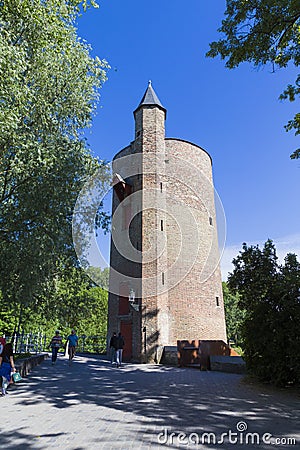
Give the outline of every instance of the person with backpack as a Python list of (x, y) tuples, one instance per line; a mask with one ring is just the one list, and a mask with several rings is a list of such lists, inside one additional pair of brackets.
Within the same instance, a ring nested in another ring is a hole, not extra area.
[(62, 338), (60, 335), (58, 330), (55, 331), (55, 336), (52, 337), (49, 347), (51, 347), (52, 353), (52, 364), (53, 366), (56, 362), (59, 349), (62, 345)]
[(123, 350), (125, 343), (124, 338), (121, 333), (120, 331), (117, 338), (117, 346), (116, 355), (117, 367), (121, 367), (122, 363), (122, 356)]
[(6, 395), (6, 390), (11, 381), (11, 372), (15, 373), (16, 371), (14, 361), (13, 352), (13, 348), (11, 343), (6, 343), (3, 348), (3, 350), (0, 356), (0, 375), (2, 378), (2, 395)]

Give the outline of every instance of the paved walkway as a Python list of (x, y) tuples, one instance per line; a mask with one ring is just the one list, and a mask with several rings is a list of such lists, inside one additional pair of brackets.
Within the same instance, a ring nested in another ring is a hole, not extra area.
[[(247, 385), (242, 380), (242, 376), (215, 372), (203, 372), (193, 369), (183, 369), (150, 365), (126, 365), (120, 369), (114, 368), (104, 358), (76, 356), (71, 368), (65, 358), (59, 357), (56, 366), (52, 366), (50, 360), (35, 368), (24, 382), (12, 387), (6, 397), (0, 398), (0, 450), (55, 449), (73, 450), (146, 449), (178, 448), (183, 449), (241, 449), (300, 448), (300, 425), (299, 396), (295, 393), (278, 392), (267, 387), (259, 388)], [(296, 438), (297, 445), (288, 444), (288, 438)], [(281, 443), (275, 442), (275, 438), (281, 439)]]

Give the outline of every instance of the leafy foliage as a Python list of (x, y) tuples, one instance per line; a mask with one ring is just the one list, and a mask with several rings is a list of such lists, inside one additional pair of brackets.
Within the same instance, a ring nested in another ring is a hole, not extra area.
[(61, 328), (66, 329), (75, 328), (79, 333), (87, 334), (86, 326), (92, 334), (98, 329), (97, 335), (101, 331), (106, 332), (107, 310), (107, 293), (100, 288), (96, 288), (90, 279), (82, 269), (72, 268), (67, 268), (57, 282), (55, 294), (48, 301), (48, 308), (50, 312), (56, 311), (54, 315), (57, 319)]
[(0, 286), (5, 304), (9, 304), (20, 316), (39, 307), (46, 296), (56, 292), (56, 284), (61, 272), (77, 264), (73, 247), (71, 230), (72, 214), (77, 195), (85, 182), (100, 166), (104, 179), (108, 177), (104, 163), (91, 156), (83, 136), (83, 129), (90, 126), (99, 96), (99, 90), (106, 78), (107, 62), (90, 56), (90, 47), (77, 36), (75, 22), (81, 7), (95, 6), (95, 1), (57, 0), (9, 0), (1, 2), (0, 15), (0, 188)]
[[(287, 67), (290, 62), (296, 66), (300, 66), (300, 4), (298, 0), (227, 0), (227, 7), (222, 25), (218, 31), (224, 34), (226, 37), (210, 44), (210, 49), (206, 56), (215, 57), (219, 54), (222, 59), (227, 59), (226, 67), (235, 68), (242, 62), (248, 61), (257, 66), (271, 63), (273, 67)], [(300, 95), (300, 74), (293, 85), (289, 85), (279, 98), (293, 101)], [(300, 135), (300, 114), (298, 113), (286, 126), (287, 131), (294, 129), (296, 135)], [(300, 149), (298, 149), (290, 156), (294, 158), (300, 158)]]
[(245, 318), (245, 311), (239, 307), (239, 301), (240, 297), (238, 293), (231, 292), (226, 282), (222, 282), (223, 293), (225, 312), (226, 325), (227, 335), (229, 338), (234, 340), (236, 345), (240, 344), (241, 340), (241, 329), (243, 322)]
[(300, 342), (299, 328), (300, 312), (300, 265), (295, 255), (287, 254), (284, 265), (279, 265), (275, 247), (272, 241), (268, 240), (261, 251), (258, 246), (251, 246), (243, 245), (243, 251), (232, 261), (235, 267), (228, 281), (229, 288), (234, 291), (238, 291), (240, 296), (239, 307), (246, 311), (241, 331), (245, 358), (248, 368), (261, 379), (280, 385), (285, 385), (289, 383), (297, 383), (300, 378), (300, 358), (299, 354)]
[(0, 311), (0, 334), (12, 335), (18, 324), (18, 316), (20, 312), (20, 307), (22, 306), (22, 325), (18, 332), (23, 333), (42, 333), (48, 337), (54, 334), (55, 329), (59, 329), (64, 337), (70, 333), (70, 328), (75, 328), (78, 335), (97, 335), (106, 336), (107, 328), (107, 309), (108, 293), (103, 289), (94, 285), (84, 271), (75, 267), (62, 270), (60, 277), (56, 280), (55, 289), (52, 293), (48, 292), (43, 296), (39, 296), (35, 303), (31, 302), (26, 308), (22, 305), (17, 305), (17, 309), (8, 303), (4, 304)]
[(0, 336), (4, 335), (2, 334), (10, 335), (12, 334), (14, 329), (15, 323), (16, 311), (13, 310), (10, 304), (3, 301), (3, 297), (1, 291), (0, 292), (0, 306), (1, 304), (0, 313)]
[(105, 290), (109, 290), (109, 268), (104, 268), (102, 271), (100, 268), (91, 266), (86, 270), (88, 275), (89, 275), (94, 282), (100, 287)]

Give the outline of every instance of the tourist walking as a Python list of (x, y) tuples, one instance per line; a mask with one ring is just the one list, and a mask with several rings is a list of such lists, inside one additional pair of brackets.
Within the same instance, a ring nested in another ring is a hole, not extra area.
[(74, 358), (77, 346), (78, 346), (78, 337), (76, 334), (74, 328), (73, 330), (72, 328), (71, 333), (68, 337), (66, 343), (66, 347), (68, 344), (69, 363), (70, 365), (71, 363), (73, 358)]
[(117, 362), (116, 359), (116, 352), (118, 348), (118, 338), (116, 332), (113, 332), (113, 334), (110, 340), (110, 347), (111, 359), (111, 363), (112, 365)]
[(3, 348), (3, 350), (0, 356), (0, 377), (2, 377), (2, 395), (6, 395), (6, 391), (7, 387), (11, 382), (11, 372), (15, 373), (16, 371), (14, 361), (13, 352), (13, 348), (11, 343), (6, 343)]
[(62, 338), (60, 335), (58, 330), (56, 330), (54, 335), (51, 340), (50, 345), (52, 352), (52, 364), (53, 366), (56, 362), (59, 349), (62, 345)]
[(123, 336), (122, 335), (120, 331), (117, 338), (117, 346), (116, 355), (117, 367), (121, 367), (122, 363), (122, 356), (123, 350), (125, 343)]

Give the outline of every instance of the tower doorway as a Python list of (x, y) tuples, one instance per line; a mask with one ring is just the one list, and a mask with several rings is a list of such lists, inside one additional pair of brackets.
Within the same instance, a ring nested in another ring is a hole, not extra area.
[(130, 361), (132, 358), (132, 322), (125, 321), (121, 321), (120, 326), (120, 331), (123, 337), (124, 337), (125, 343), (123, 353), (123, 360), (126, 361)]

